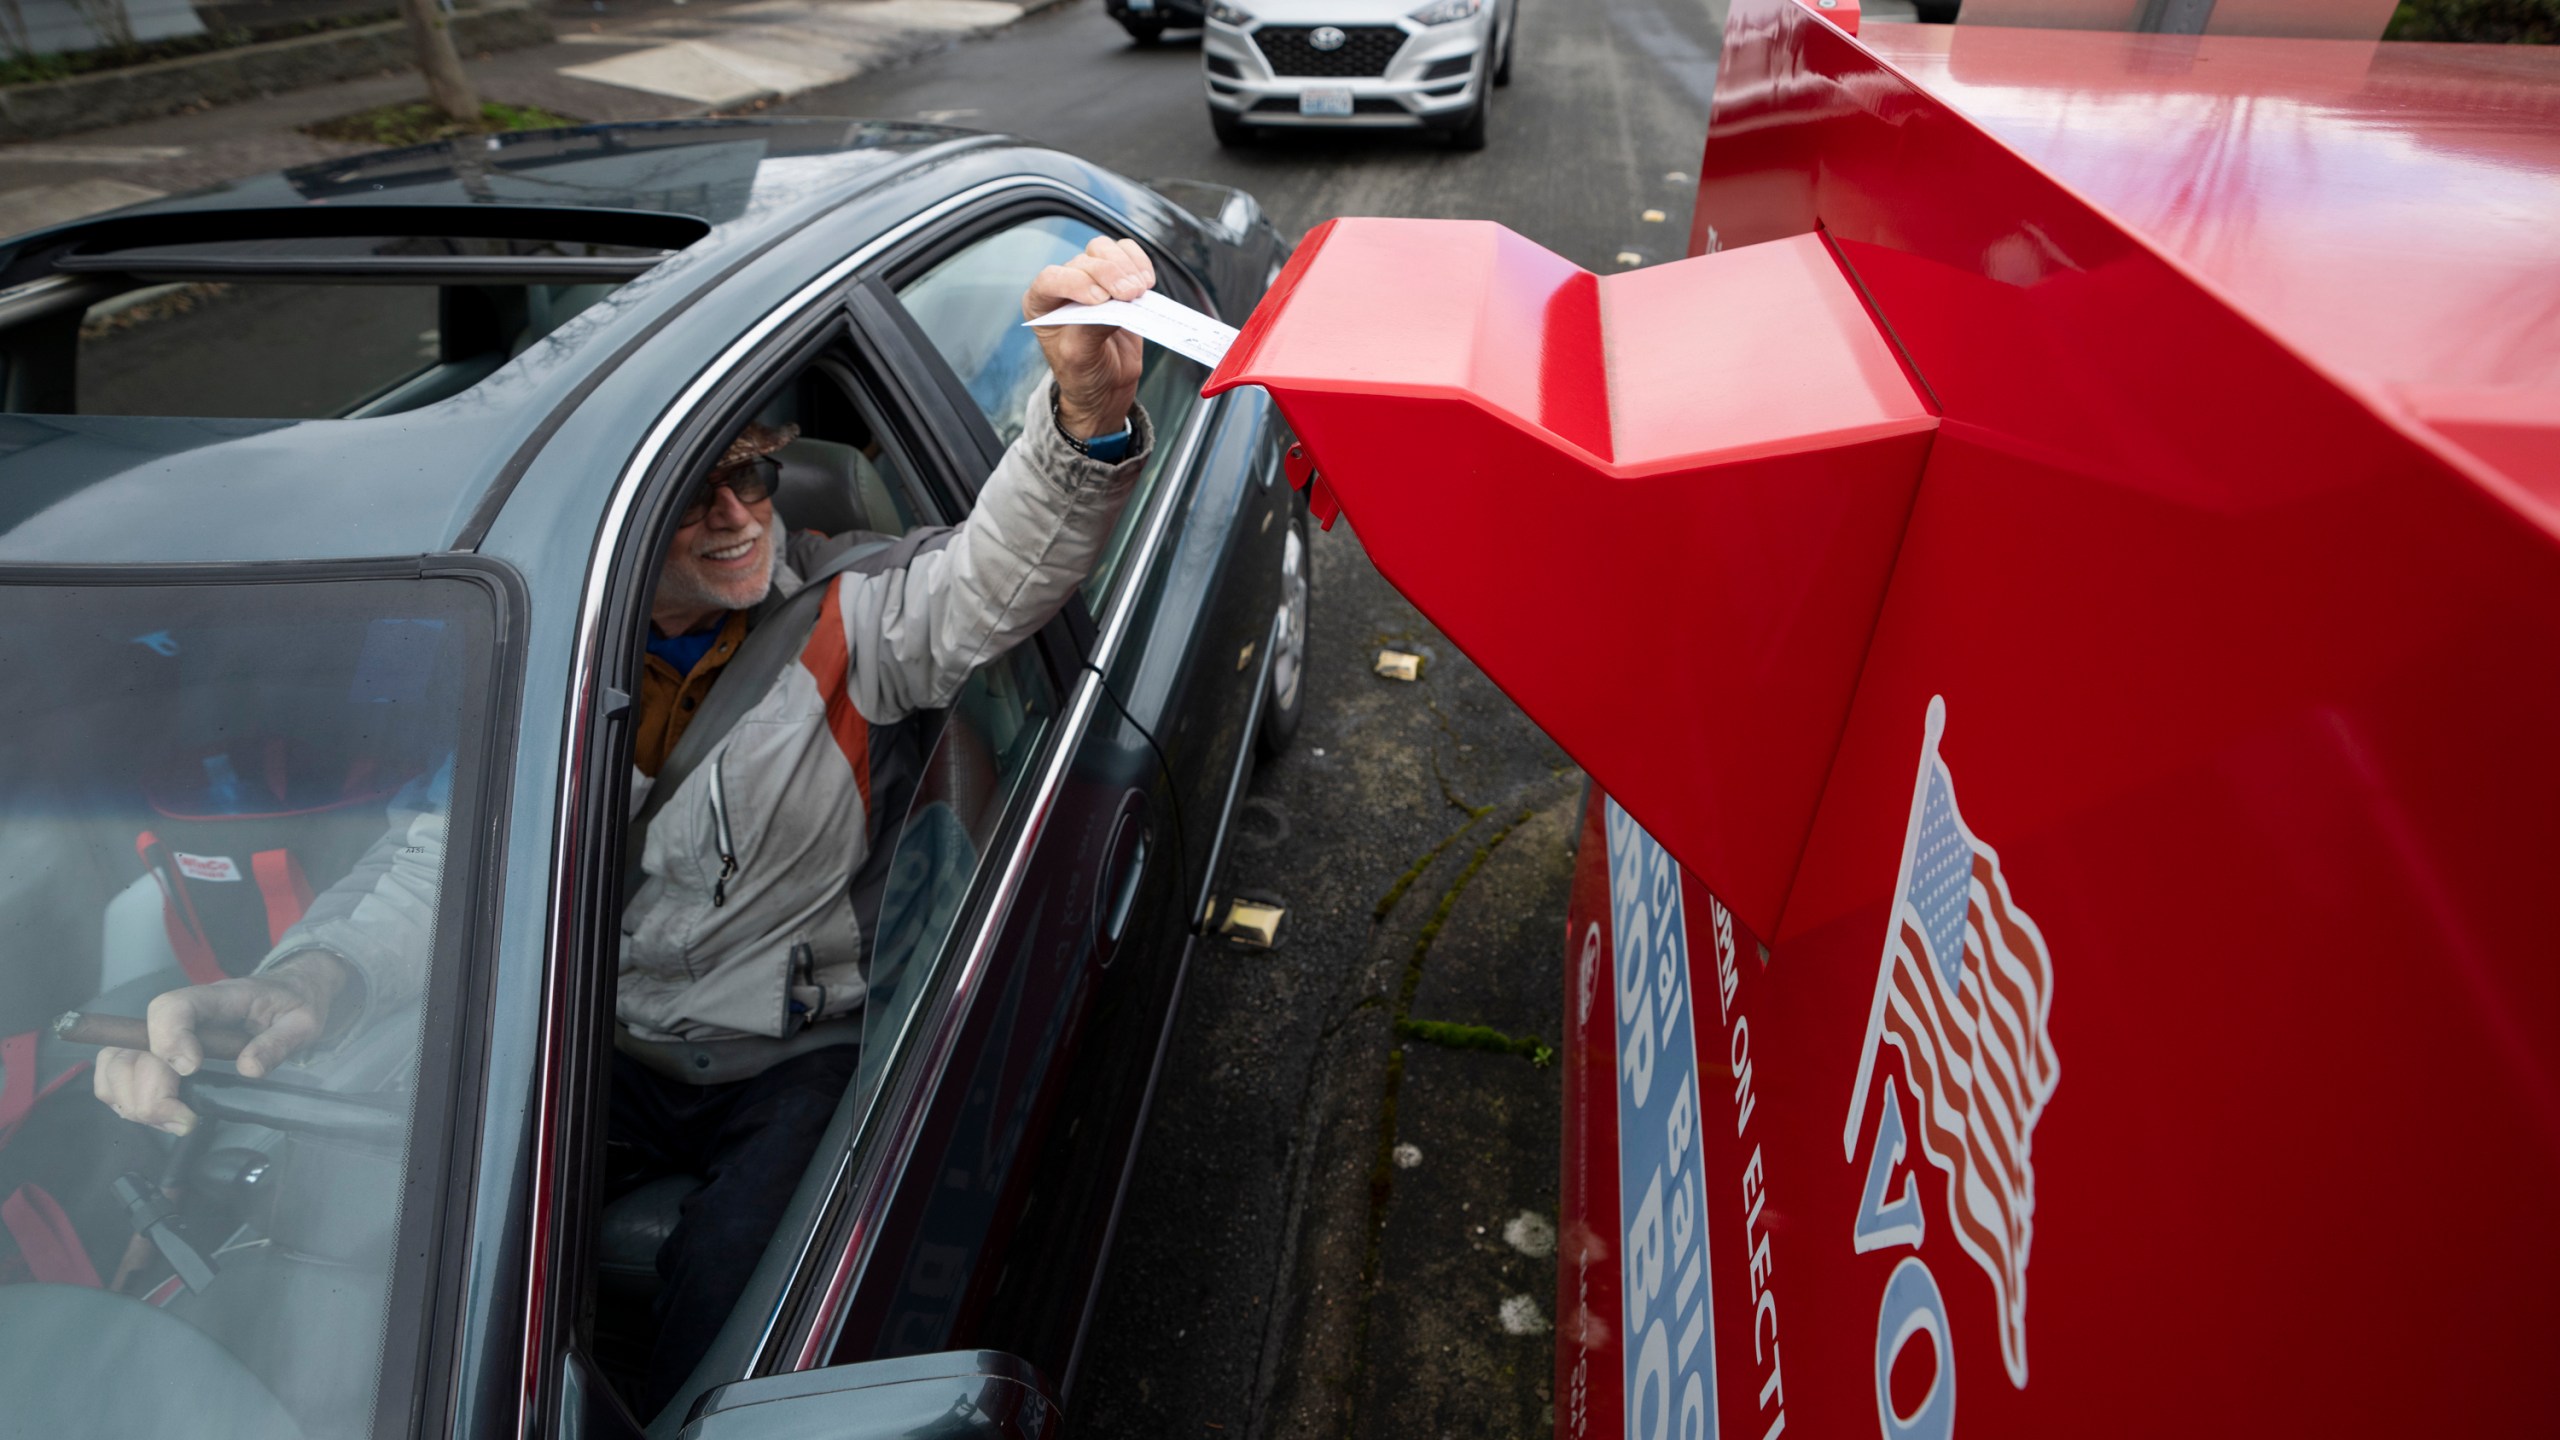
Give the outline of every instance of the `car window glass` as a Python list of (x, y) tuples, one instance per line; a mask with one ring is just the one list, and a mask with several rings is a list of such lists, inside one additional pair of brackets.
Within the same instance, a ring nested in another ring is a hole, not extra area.
[(999, 231), (961, 249), (900, 289), (900, 299), (994, 427), (999, 442), (1008, 444), (1021, 432), (1024, 406), (1046, 369), (1035, 335), (1022, 325), (1022, 296), (1031, 281), (1045, 266), (1068, 263), (1102, 232), (1087, 223), (1062, 216), (1042, 216)]
[[(373, 285), (226, 281), (158, 285), (127, 291), (87, 306), (70, 335), (68, 394), (11, 383), (12, 396), (50, 395), (42, 405), (13, 399), (12, 408), (77, 414), (206, 418), (302, 419), (393, 413), (444, 399), (469, 387), (614, 289), (613, 284), (449, 285)], [(33, 368), (47, 364), (44, 350), (20, 346), (15, 363)]]
[[(0, 724), (0, 924), (13, 939), (0, 961), (0, 1336), (0, 1390), (12, 1430), (66, 1436), (130, 1434), (106, 1417), (161, 1411), (187, 1434), (371, 1434), (378, 1391), (408, 1375), (386, 1346), (424, 1305), (398, 1289), (407, 1176), (445, 1148), (421, 1091), (422, 1057), (450, 1053), (455, 1036), (427, 1033), (424, 1016), (464, 942), (444, 890), (472, 863), (473, 827), (451, 807), (474, 791), (492, 640), (482, 591), (457, 581), (0, 588)], [(55, 1016), (140, 1017), (156, 995), (234, 981), (311, 950), (350, 980), (315, 1039), (259, 1082), (212, 1058), (180, 1090), (197, 1118), (184, 1138), (117, 1117), (91, 1094), (98, 1049), (57, 1035)], [(159, 1387), (132, 1410), (102, 1403), (108, 1387)]]
[(1137, 397), (1155, 427), (1154, 447), (1142, 468), (1137, 486), (1085, 585), (1089, 604), (1098, 613), (1107, 605), (1119, 587), (1127, 551), (1159, 481), (1173, 457), (1178, 438), (1200, 400), (1200, 390), (1209, 377), (1207, 368), (1170, 350), (1149, 345)]
[[(957, 374), (1004, 444), (1021, 434), (1024, 407), (1046, 369), (1035, 335), (1021, 324), (1022, 292), (1044, 266), (1068, 262), (1102, 232), (1087, 223), (1061, 216), (1042, 216), (994, 233), (949, 256), (899, 290), (900, 297), (920, 327)], [(1160, 346), (1148, 345), (1137, 399), (1156, 427), (1156, 445), (1142, 471), (1139, 486), (1085, 588), (1096, 610), (1113, 593), (1121, 562), (1148, 499), (1208, 376), (1205, 368)]]
[(1031, 646), (1024, 645), (979, 669), (944, 716), (882, 869), (857, 1087), (865, 1095), (876, 1089), (893, 1057), (897, 1040), (947, 949), (974, 876), (989, 853), (1010, 799), (1029, 775), (1041, 737), (1056, 717), (1056, 696)]

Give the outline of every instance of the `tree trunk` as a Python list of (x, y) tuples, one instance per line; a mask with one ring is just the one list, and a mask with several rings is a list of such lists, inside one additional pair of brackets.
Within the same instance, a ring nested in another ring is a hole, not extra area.
[(402, 8), (417, 51), (419, 68), (427, 80), (431, 102), (448, 118), (461, 123), (475, 123), (480, 119), (478, 95), (464, 71), (449, 30), (449, 20), (437, 0), (402, 0)]

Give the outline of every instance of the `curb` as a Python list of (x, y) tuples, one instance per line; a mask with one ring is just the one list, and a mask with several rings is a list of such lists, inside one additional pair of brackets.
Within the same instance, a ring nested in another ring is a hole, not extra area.
[[(237, 101), (413, 66), (416, 56), (403, 19), (257, 44), (56, 81), (0, 88), (0, 141), (41, 139), (145, 120), (191, 107)], [(452, 29), (457, 48), (465, 54), (520, 48), (547, 42), (554, 37), (549, 18), (528, 0), (498, 0), (453, 16)]]

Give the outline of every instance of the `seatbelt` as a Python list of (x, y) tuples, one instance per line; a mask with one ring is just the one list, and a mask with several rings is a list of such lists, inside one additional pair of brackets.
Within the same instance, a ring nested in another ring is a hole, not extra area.
[(902, 565), (941, 532), (923, 529), (902, 537), (855, 543), (814, 567), (800, 590), (770, 606), (753, 621), (748, 636), (714, 682), (710, 694), (666, 758), (639, 813), (631, 821), (626, 841), (626, 876), (621, 898), (626, 906), (644, 878), (641, 864), (650, 824), (676, 792), (805, 647), (832, 578), (870, 561), (875, 572)]

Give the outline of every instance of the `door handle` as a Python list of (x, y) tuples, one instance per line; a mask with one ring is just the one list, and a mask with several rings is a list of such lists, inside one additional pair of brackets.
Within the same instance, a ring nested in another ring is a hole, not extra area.
[(1114, 959), (1118, 946), (1128, 932), (1153, 844), (1144, 793), (1132, 790), (1125, 800), (1115, 824), (1098, 878), (1094, 909), (1096, 953), (1100, 963), (1107, 966)]

